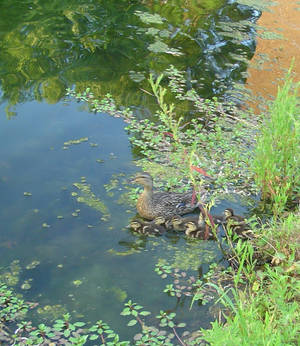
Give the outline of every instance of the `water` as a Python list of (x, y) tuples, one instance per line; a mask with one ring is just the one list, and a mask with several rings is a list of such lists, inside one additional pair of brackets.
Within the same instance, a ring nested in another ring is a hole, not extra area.
[[(117, 1), (103, 2), (102, 7), (92, 2), (88, 4), (75, 2), (46, 2), (43, 8), (31, 1), (1, 3), (1, 41), (4, 53), (0, 56), (1, 93), (0, 122), (0, 228), (1, 274), (10, 272), (16, 290), (23, 293), (25, 298), (40, 302), (38, 320), (57, 318), (68, 310), (75, 318), (87, 321), (102, 319), (125, 338), (129, 338), (136, 330), (128, 331), (126, 318), (119, 316), (125, 302), (130, 298), (155, 314), (161, 309), (176, 311), (179, 320), (187, 322), (190, 330), (208, 326), (213, 317), (209, 312), (210, 305), (195, 304), (188, 314), (190, 300), (169, 297), (162, 291), (170, 281), (163, 280), (153, 271), (157, 262), (163, 259), (173, 266), (190, 272), (199, 277), (206, 273), (213, 262), (222, 262), (222, 256), (215, 242), (189, 242), (181, 235), (168, 235), (157, 238), (145, 238), (134, 235), (126, 228), (136, 209), (128, 203), (129, 179), (138, 169), (135, 165), (124, 122), (104, 114), (91, 114), (85, 106), (70, 102), (66, 103), (61, 99), (66, 87), (84, 89), (89, 86), (99, 98), (109, 91), (124, 105), (138, 104), (141, 114), (153, 107), (153, 100), (145, 96), (137, 96), (139, 89), (146, 83), (143, 79), (150, 70), (161, 71), (171, 63), (188, 71), (189, 80), (203, 78), (198, 88), (203, 94), (222, 93), (225, 86), (243, 80), (242, 72), (247, 65), (231, 60), (229, 52), (237, 43), (224, 40), (217, 25), (219, 21), (237, 21), (246, 17), (253, 20), (256, 11), (223, 1), (215, 2), (216, 6), (198, 10), (193, 18), (190, 8), (186, 11), (173, 2), (158, 9), (158, 1), (151, 7)], [(138, 11), (158, 12), (165, 19), (163, 25), (154, 23), (152, 27), (167, 30), (164, 37), (160, 31), (158, 35), (174, 49), (181, 46), (184, 56), (150, 51), (148, 45), (149, 38), (144, 31), (150, 26), (140, 22), (134, 12)], [(246, 209), (225, 200), (214, 211), (219, 212), (226, 206), (242, 211)], [(247, 51), (250, 57), (254, 49), (252, 41), (250, 47), (240, 42), (238, 46)], [(18, 260), (13, 273), (9, 266), (14, 260)], [(87, 195), (73, 184), (87, 188)], [(78, 202), (77, 197), (85, 197), (85, 203)], [(212, 81), (216, 72), (222, 77)], [(79, 140), (80, 144), (72, 144), (71, 140)]]
[[(25, 298), (40, 302), (39, 319), (56, 318), (68, 309), (76, 318), (91, 321), (103, 319), (124, 336), (128, 337), (125, 318), (119, 315), (125, 301), (131, 298), (156, 314), (162, 309), (176, 311), (183, 320), (187, 318), (191, 322), (200, 316), (204, 327), (212, 318), (208, 313), (209, 306), (201, 307), (196, 304), (192, 313), (186, 314), (191, 301), (181, 299), (181, 304), (176, 303), (176, 299), (167, 296), (162, 292), (167, 282), (154, 273), (155, 264), (162, 259), (184, 271), (191, 267), (195, 276), (207, 272), (210, 263), (223, 260), (215, 242), (188, 242), (180, 235), (169, 235), (158, 238), (145, 238), (134, 235), (125, 227), (136, 212), (132, 206), (117, 203), (119, 199), (126, 192), (127, 180), (137, 169), (132, 161), (130, 147), (123, 121), (103, 114), (95, 115), (81, 110), (77, 103), (66, 104), (60, 103), (48, 107), (43, 103), (29, 102), (17, 107), (19, 116), (11, 120), (0, 118), (1, 158), (1, 187), (0, 210), (1, 227), (0, 240), (2, 275), (13, 260), (18, 259), (20, 268), (16, 290), (23, 293)], [(72, 193), (80, 193), (73, 184), (83, 181), (89, 184), (92, 192), (107, 208), (107, 220), (101, 220), (103, 213), (82, 203), (78, 203)], [(120, 181), (112, 197), (104, 188), (104, 184), (109, 184), (113, 176)], [(64, 150), (64, 142), (87, 137), (88, 141), (72, 145)], [(32, 286), (28, 291), (20, 289), (27, 281)], [(24, 197), (24, 192), (32, 195)], [(39, 262), (35, 267), (34, 260)]]

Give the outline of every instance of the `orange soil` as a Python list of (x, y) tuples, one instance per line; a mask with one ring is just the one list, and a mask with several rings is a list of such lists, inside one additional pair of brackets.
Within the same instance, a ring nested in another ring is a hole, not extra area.
[[(277, 5), (269, 8), (270, 12), (264, 11), (257, 24), (265, 28), (269, 31), (283, 35), (283, 39), (266, 39), (258, 38), (256, 51), (251, 63), (258, 65), (262, 55), (268, 55), (268, 61), (264, 62), (261, 69), (257, 69), (253, 66), (248, 69), (249, 75), (247, 82), (247, 87), (253, 92), (254, 96), (262, 96), (267, 99), (276, 95), (278, 84), (282, 85), (282, 79), (290, 66), (292, 58), (295, 57), (294, 68), (294, 81), (299, 81), (300, 63), (300, 11), (295, 8), (300, 8), (298, 0), (277, 0)], [(254, 106), (258, 112), (258, 107)]]

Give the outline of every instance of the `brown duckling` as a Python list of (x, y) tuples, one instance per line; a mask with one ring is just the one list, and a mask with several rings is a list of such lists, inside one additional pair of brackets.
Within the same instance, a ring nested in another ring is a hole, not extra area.
[[(153, 192), (153, 180), (150, 174), (145, 172), (142, 172), (137, 174), (135, 178), (131, 181), (140, 184), (144, 186), (144, 191), (140, 195), (138, 199), (136, 207), (139, 214), (144, 218), (150, 220), (154, 219), (158, 216), (164, 216), (165, 218), (169, 218), (175, 215), (181, 215), (189, 213), (193, 211), (197, 207), (197, 203), (192, 203), (193, 195), (192, 191), (183, 193), (167, 192)], [(201, 192), (203, 199), (204, 199), (206, 195), (206, 191)]]
[(245, 218), (239, 215), (234, 214), (234, 210), (230, 208), (228, 208), (224, 210), (224, 215), (226, 228), (231, 230), (233, 234), (235, 234), (239, 237), (243, 239), (250, 239), (254, 237), (253, 231), (251, 230), (250, 226), (246, 223)]
[(190, 221), (193, 222), (198, 223), (198, 216), (183, 217), (179, 215), (176, 215), (167, 221), (167, 225), (166, 223), (168, 229), (172, 229), (171, 228), (175, 230), (184, 231), (186, 230), (186, 228), (185, 224)]
[(197, 221), (189, 221), (185, 223), (186, 230), (185, 233), (187, 237), (201, 239), (210, 239), (214, 238), (214, 236), (210, 227), (206, 224), (204, 219), (202, 215), (202, 213), (200, 213), (200, 215)]
[(143, 234), (147, 234), (160, 235), (166, 232), (166, 228), (164, 226), (166, 222), (166, 219), (162, 216), (158, 216), (152, 221), (145, 226), (144, 226), (143, 230), (145, 233)]
[(143, 229), (146, 225), (146, 223), (145, 223), (140, 220), (139, 220), (135, 219), (137, 220), (132, 220), (129, 225), (130, 228), (133, 229), (134, 232), (140, 233), (142, 234)]
[[(203, 221), (202, 211), (201, 210), (199, 216), (195, 215), (184, 217), (177, 215), (173, 216), (168, 222), (167, 220), (167, 227), (168, 229), (172, 228), (175, 230), (183, 231), (186, 229), (185, 225), (187, 222), (202, 223)], [(221, 216), (210, 215), (210, 217), (214, 224), (218, 225), (222, 223), (224, 218)]]
[(147, 235), (158, 235), (163, 234), (166, 230), (164, 226), (163, 225), (166, 221), (164, 217), (157, 217), (151, 222), (144, 222), (140, 220), (135, 220), (131, 221), (129, 227), (133, 229), (136, 232), (140, 234)]
[(239, 215), (237, 215), (235, 214), (233, 209), (232, 208), (228, 208), (223, 211), (225, 221), (228, 222), (230, 220), (231, 220), (238, 223), (245, 222), (245, 218)]

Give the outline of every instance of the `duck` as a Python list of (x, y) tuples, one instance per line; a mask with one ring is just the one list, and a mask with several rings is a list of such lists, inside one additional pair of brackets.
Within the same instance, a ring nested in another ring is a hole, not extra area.
[(213, 239), (214, 235), (210, 226), (206, 223), (202, 214), (201, 212), (199, 216), (197, 219), (197, 221), (193, 221), (191, 220), (185, 223), (185, 228), (186, 228), (185, 232), (186, 236), (190, 238), (201, 239), (207, 240), (208, 239)]
[(154, 219), (154, 220), (147, 224), (144, 228), (144, 232), (148, 234), (161, 235), (166, 232), (166, 228), (164, 226), (166, 222), (166, 218), (162, 216), (159, 216)]
[(190, 221), (186, 223), (186, 228), (185, 235), (190, 238), (207, 240), (208, 239), (214, 239), (214, 236), (211, 230), (208, 226), (209, 225), (198, 225), (197, 223)]
[(129, 229), (130, 227), (134, 232), (141, 233), (142, 233), (142, 228), (146, 226), (146, 223), (145, 223), (140, 220), (139, 220), (135, 219), (137, 220), (132, 220), (129, 225)]
[[(175, 230), (183, 231), (187, 228), (185, 226), (187, 222), (193, 222), (197, 224), (201, 223), (202, 221), (203, 215), (202, 217), (203, 211), (201, 210), (199, 215), (195, 215), (184, 217), (177, 215), (173, 216), (168, 222), (167, 220), (167, 228), (171, 228), (171, 227)], [(213, 215), (209, 214), (211, 219), (215, 225), (219, 225), (223, 223), (225, 221), (224, 220), (223, 216)]]
[[(159, 216), (163, 216), (166, 218), (170, 218), (175, 215), (181, 215), (189, 213), (193, 211), (197, 207), (197, 203), (192, 203), (193, 195), (192, 191), (183, 193), (167, 192), (153, 192), (153, 178), (149, 173), (145, 172), (140, 172), (136, 176), (131, 182), (143, 185), (144, 189), (138, 198), (136, 206), (138, 212), (140, 216), (148, 220), (152, 220)], [(206, 196), (206, 191), (201, 191), (200, 193), (204, 200)]]
[(237, 215), (235, 214), (233, 209), (231, 208), (226, 208), (223, 213), (224, 215), (224, 219), (227, 223), (230, 220), (240, 223), (245, 222), (245, 218), (239, 215)]
[(225, 225), (227, 230), (229, 229), (240, 238), (245, 239), (250, 239), (254, 237), (253, 231), (251, 230), (249, 225), (246, 222), (244, 217), (235, 214), (233, 209), (232, 208), (228, 208), (224, 210), (223, 215), (224, 213)]
[(180, 231), (185, 231), (186, 229), (186, 223), (191, 222), (199, 223), (198, 222), (198, 216), (194, 215), (196, 216), (183, 217), (180, 215), (175, 215), (167, 221), (167, 225), (166, 223), (168, 229), (172, 229)]
[(163, 226), (167, 220), (163, 217), (161, 216), (154, 219), (154, 220), (150, 222), (146, 222), (139, 220), (132, 220), (129, 225), (129, 227), (133, 229), (135, 233), (136, 232), (140, 234), (147, 235), (159, 235), (163, 234), (166, 230), (164, 226)]

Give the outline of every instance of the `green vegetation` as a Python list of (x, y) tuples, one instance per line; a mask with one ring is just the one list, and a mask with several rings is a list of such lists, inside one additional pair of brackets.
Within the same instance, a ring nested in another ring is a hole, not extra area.
[(255, 149), (254, 168), (257, 183), (261, 190), (263, 200), (270, 200), (273, 214), (276, 216), (281, 214), (289, 203), (291, 203), (295, 198), (299, 198), (300, 190), (300, 130), (300, 120), (297, 114), (297, 107), (299, 107), (298, 93), (300, 82), (293, 88), (293, 81), (290, 77), (291, 73), (291, 68), (285, 83), (281, 89), (279, 86), (277, 97), (270, 107), (270, 115), (262, 125)]
[[(226, 320), (225, 325), (216, 321), (212, 325), (212, 330), (202, 330), (204, 339), (214, 345), (295, 345), (299, 339), (300, 330), (299, 289), (299, 274), (300, 244), (299, 239), (300, 221), (299, 214), (291, 214), (287, 219), (263, 229), (257, 230), (259, 237), (257, 241), (249, 243), (247, 252), (239, 252), (237, 258), (240, 262), (238, 271), (233, 273), (233, 278), (235, 282), (235, 286), (228, 289), (217, 287), (220, 296), (220, 300), (228, 312), (224, 315)], [(256, 265), (263, 260), (265, 264), (258, 269)], [(244, 257), (248, 257), (247, 261), (241, 262)]]
[[(79, 197), (77, 192), (73, 192), (71, 193), (72, 197), (76, 197), (77, 202), (85, 204), (94, 209), (102, 213), (103, 214), (102, 219), (102, 220), (106, 220), (110, 218), (110, 214), (108, 209), (106, 205), (98, 198), (96, 196), (91, 190), (91, 185), (86, 183), (85, 177), (81, 177), (81, 182), (78, 182), (73, 184), (79, 191)], [(73, 213), (72, 216), (77, 216), (77, 213)]]

